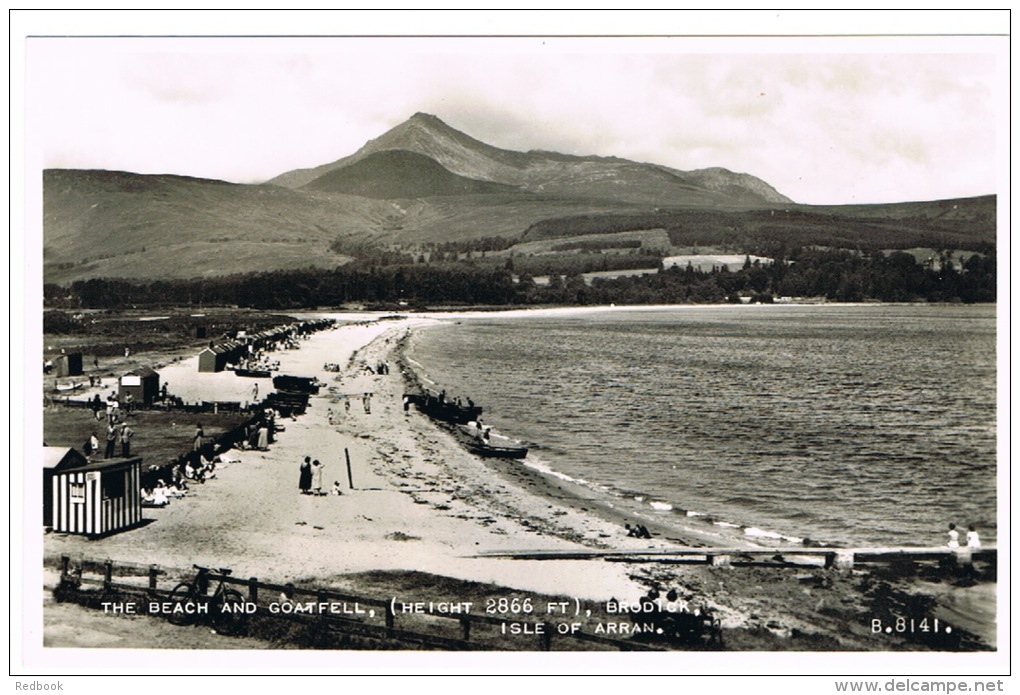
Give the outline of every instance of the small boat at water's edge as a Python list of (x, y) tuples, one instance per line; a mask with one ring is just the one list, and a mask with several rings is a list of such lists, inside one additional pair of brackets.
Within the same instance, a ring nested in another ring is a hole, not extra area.
[(433, 419), (449, 423), (463, 425), (478, 418), (483, 411), (482, 407), (471, 404), (465, 406), (446, 399), (443, 394), (437, 397), (429, 393), (423, 394), (405, 394), (404, 398), (408, 402), (416, 405), (419, 411)]
[(526, 458), (528, 451), (527, 447), (517, 446), (503, 446), (490, 444), (483, 441), (474, 441), (467, 444), (469, 451), (483, 457), (499, 458), (520, 459)]

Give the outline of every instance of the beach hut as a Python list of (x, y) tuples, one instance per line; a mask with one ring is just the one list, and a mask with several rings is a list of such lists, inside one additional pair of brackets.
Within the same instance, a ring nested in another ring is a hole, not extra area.
[(152, 369), (143, 367), (127, 373), (120, 378), (119, 391), (119, 398), (121, 403), (125, 402), (125, 397), (130, 394), (135, 404), (151, 405), (158, 396), (160, 387), (159, 374)]
[(234, 341), (227, 341), (223, 343), (211, 345), (200, 352), (198, 370), (202, 372), (218, 372), (223, 371), (227, 364), (236, 363), (243, 356), (241, 344)]
[(82, 353), (76, 352), (74, 353), (62, 354), (54, 359), (54, 367), (56, 376), (78, 376), (83, 374), (83, 368)]
[(212, 345), (203, 349), (198, 356), (198, 372), (210, 372), (221, 371), (223, 367), (217, 368), (217, 358), (218, 354)]
[(80, 534), (91, 536), (103, 536), (132, 527), (141, 522), (141, 457), (112, 459), (91, 462), (75, 449), (66, 447), (43, 447), (43, 504), (44, 524), (57, 532)]

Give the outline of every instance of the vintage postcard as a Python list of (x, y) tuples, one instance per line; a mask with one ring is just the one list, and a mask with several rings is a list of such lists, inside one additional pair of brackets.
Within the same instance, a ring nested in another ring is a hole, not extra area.
[(656, 674), (874, 675), (929, 674), (967, 680), (1008, 672), (1008, 525), (1008, 495), (1002, 466), (998, 250), (1008, 209), (1008, 37), (1002, 34), (832, 35), (706, 35), (680, 26), (634, 35), (345, 32), (339, 24), (318, 32), (36, 31), (24, 37), (24, 86), (24, 188), (24, 346), (23, 537), (24, 667), (27, 673), (134, 673), (188, 649), (188, 673), (286, 671), (287, 659), (314, 654), (322, 673), (358, 673), (402, 654), (414, 672), (504, 672), (509, 659), (557, 652), (564, 673), (623, 673), (639, 662)]

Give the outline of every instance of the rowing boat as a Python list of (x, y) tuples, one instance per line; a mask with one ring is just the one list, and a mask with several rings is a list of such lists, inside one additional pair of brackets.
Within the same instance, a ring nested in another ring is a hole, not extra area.
[(482, 441), (476, 441), (466, 444), (469, 451), (483, 457), (497, 458), (524, 459), (528, 453), (528, 448), (519, 446), (502, 446), (486, 443)]

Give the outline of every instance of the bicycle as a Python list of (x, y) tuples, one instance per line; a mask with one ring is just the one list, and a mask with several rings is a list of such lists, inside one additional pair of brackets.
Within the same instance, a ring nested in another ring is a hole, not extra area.
[[(233, 637), (243, 632), (246, 623), (245, 600), (241, 593), (225, 584), (225, 578), (231, 574), (231, 569), (221, 568), (214, 571), (210, 568), (194, 565), (198, 572), (194, 581), (181, 582), (170, 593), (168, 598), (169, 610), (168, 621), (172, 624), (180, 626), (202, 621), (206, 621), (213, 626), (217, 633)], [(220, 580), (211, 597), (208, 593), (210, 575)]]

